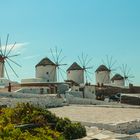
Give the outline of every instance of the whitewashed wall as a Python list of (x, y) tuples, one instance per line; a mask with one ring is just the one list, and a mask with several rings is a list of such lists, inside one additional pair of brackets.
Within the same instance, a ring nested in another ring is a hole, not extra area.
[(0, 62), (0, 78), (4, 78), (4, 67), (3, 63)]
[(95, 73), (96, 81), (96, 85), (97, 83), (102, 84), (102, 83), (105, 84), (109, 84), (110, 82), (110, 72), (106, 71), (100, 71)]
[(66, 95), (68, 95), (65, 97), (70, 97), (68, 96), (73, 97), (83, 98), (83, 92), (79, 91), (66, 91)]
[(125, 81), (123, 80), (114, 80), (113, 83), (113, 85), (120, 86), (125, 86)]
[[(96, 98), (95, 93), (95, 86), (90, 86), (92, 85), (88, 86), (85, 86), (84, 89), (84, 97), (86, 98), (90, 98), (95, 99)], [(80, 97), (83, 98), (83, 92), (79, 91), (80, 86), (72, 86), (71, 88), (71, 92), (68, 92), (71, 94), (76, 97)]]
[(110, 103), (97, 100), (93, 98), (83, 98), (83, 93), (81, 92), (77, 93), (79, 92), (75, 93), (77, 92), (73, 93), (75, 92), (66, 92), (65, 96), (67, 103), (72, 104), (79, 104), (84, 105), (82, 104), (87, 105), (106, 105), (110, 104)]
[(71, 71), (67, 71), (67, 80), (72, 80), (79, 84), (84, 83), (84, 71), (82, 70), (69, 70)]
[(1, 105), (5, 105), (9, 107), (13, 107), (17, 105), (17, 103), (27, 103), (27, 102), (34, 105), (44, 108), (49, 107), (55, 107), (62, 106), (64, 105), (64, 101), (63, 98), (59, 98), (55, 96), (51, 96), (46, 94), (41, 94), (43, 95), (37, 94), (23, 93), (19, 93), (11, 92), (9, 93), (1, 93), (0, 96), (2, 98), (0, 103), (0, 107)]
[(48, 65), (44, 66), (40, 66), (36, 67), (36, 78), (39, 78), (46, 79), (46, 81), (51, 82), (56, 82), (57, 80), (56, 66), (51, 65)]
[(89, 98), (94, 99), (96, 98), (95, 91), (95, 86), (85, 86), (85, 98)]

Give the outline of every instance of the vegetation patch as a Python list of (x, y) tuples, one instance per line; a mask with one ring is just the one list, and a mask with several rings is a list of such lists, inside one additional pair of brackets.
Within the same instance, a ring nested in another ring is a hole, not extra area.
[(0, 111), (0, 139), (9, 140), (35, 140), (69, 140), (81, 138), (85, 136), (86, 136), (86, 130), (84, 126), (83, 126), (79, 123), (72, 123), (68, 118), (64, 118), (64, 119), (58, 117), (54, 114), (47, 110), (41, 109), (43, 108), (36, 107), (28, 103), (21, 103), (23, 104), (19, 104), (14, 108), (1, 108)]

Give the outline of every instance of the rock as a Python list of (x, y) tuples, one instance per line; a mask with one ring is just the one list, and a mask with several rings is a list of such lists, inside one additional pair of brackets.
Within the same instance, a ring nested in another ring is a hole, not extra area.
[(108, 139), (112, 138), (108, 135), (106, 135), (104, 134), (100, 133), (93, 136), (94, 140), (95, 138), (100, 140), (103, 139)]

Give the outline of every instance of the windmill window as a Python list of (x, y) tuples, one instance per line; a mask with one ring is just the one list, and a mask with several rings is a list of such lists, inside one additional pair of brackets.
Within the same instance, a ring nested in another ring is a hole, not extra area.
[(50, 72), (46, 72), (47, 76), (49, 73)]
[(49, 82), (49, 80), (46, 81)]

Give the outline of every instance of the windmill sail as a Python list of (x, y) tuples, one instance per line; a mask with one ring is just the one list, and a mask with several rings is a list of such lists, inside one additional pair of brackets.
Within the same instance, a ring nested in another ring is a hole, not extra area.
[(122, 67), (121, 65), (120, 70), (123, 76), (125, 85), (127, 85), (133, 82), (131, 79), (135, 77), (131, 74), (131, 68), (129, 68), (127, 64), (122, 64)]
[(6, 74), (6, 76), (9, 80), (10, 79), (7, 68), (8, 65), (9, 67), (16, 77), (18, 77), (18, 75), (14, 69), (12, 65), (13, 64), (18, 66), (21, 67), (21, 65), (17, 63), (17, 62), (12, 59), (13, 58), (17, 56), (19, 56), (19, 54), (17, 54), (11, 55), (11, 53), (16, 44), (16, 41), (8, 51), (8, 45), (9, 35), (8, 33), (6, 40), (6, 42), (4, 48), (2, 48), (1, 39), (0, 37), (0, 78), (4, 78), (5, 77), (4, 74)]
[(51, 53), (53, 61), (55, 64), (56, 68), (56, 72), (54, 76), (55, 77), (57, 78), (57, 81), (60, 81), (60, 76), (64, 81), (65, 79), (64, 78), (64, 74), (66, 74), (66, 72), (64, 72), (63, 68), (62, 70), (62, 66), (68, 65), (64, 63), (63, 62), (64, 58), (65, 60), (65, 56), (63, 56), (62, 51), (62, 49), (58, 50), (57, 46), (56, 48), (55, 46), (54, 50), (50, 48)]
[(85, 56), (84, 54), (83, 52), (81, 56), (78, 56), (79, 63), (80, 63), (82, 68), (84, 72), (84, 79), (86, 80), (83, 80), (87, 83), (90, 81), (92, 81), (91, 74), (93, 77), (93, 74), (90, 70), (94, 69), (92, 68), (94, 67), (90, 65), (92, 60), (92, 58), (89, 58), (87, 54)]

